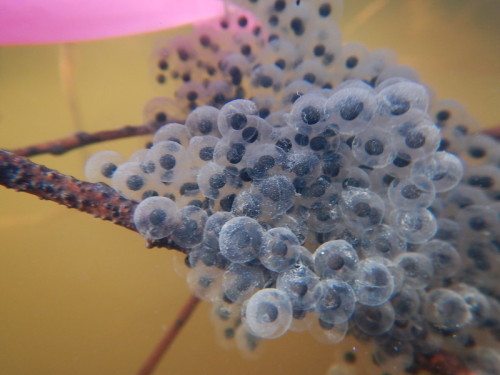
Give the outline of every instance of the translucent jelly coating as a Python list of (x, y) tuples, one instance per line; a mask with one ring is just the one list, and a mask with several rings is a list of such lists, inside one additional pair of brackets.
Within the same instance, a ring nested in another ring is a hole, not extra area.
[(425, 312), (427, 317), (435, 327), (453, 331), (459, 329), (470, 322), (471, 315), (465, 300), (457, 293), (448, 289), (440, 288), (431, 291), (427, 297)]
[(247, 115), (253, 115), (257, 114), (257, 107), (252, 101), (240, 99), (232, 101), (224, 105), (219, 112), (217, 123), (219, 131), (223, 136), (229, 132), (234, 132), (243, 130), (246, 126), (248, 121)]
[(389, 259), (393, 259), (400, 254), (406, 252), (407, 247), (406, 242), (401, 239), (394, 228), (385, 224), (382, 224), (377, 226), (369, 228), (365, 232), (362, 241), (362, 246), (364, 253), (368, 256), (381, 256)]
[(241, 303), (252, 295), (264, 286), (269, 276), (264, 273), (264, 269), (250, 264), (234, 263), (228, 266), (223, 275), (222, 286), (222, 299), (227, 303)]
[(356, 327), (366, 334), (372, 336), (380, 335), (390, 330), (394, 323), (395, 315), (394, 309), (390, 303), (386, 303), (380, 306), (375, 306), (361, 305), (357, 307), (354, 317), (354, 320)]
[(178, 215), (179, 225), (173, 230), (172, 237), (175, 243), (179, 244), (187, 248), (191, 248), (202, 242), (206, 222), (208, 217), (205, 211), (199, 207), (190, 205), (180, 208)]
[(142, 165), (145, 167), (147, 172), (154, 177), (157, 183), (170, 184), (180, 181), (180, 178), (185, 172), (188, 160), (186, 150), (178, 142), (167, 140), (169, 141), (161, 141), (155, 144), (149, 151)]
[(292, 267), (297, 261), (299, 257), (299, 249), (300, 244), (298, 238), (288, 229), (279, 227), (277, 228), (273, 228), (267, 231), (264, 244), (259, 253), (259, 259), (264, 266), (271, 271), (280, 272), (284, 271)]
[(356, 267), (356, 277), (354, 281), (353, 287), (355, 291), (358, 302), (365, 305), (377, 306), (387, 302), (392, 295), (394, 290), (394, 281), (390, 271), (383, 263), (371, 258), (367, 258), (359, 262)]
[(389, 218), (391, 225), (395, 227), (399, 235), (409, 243), (416, 244), (423, 244), (434, 236), (437, 230), (437, 224), (434, 215), (429, 211), (425, 209), (420, 209), (396, 209), (391, 212)]
[(402, 288), (391, 300), (391, 303), (393, 307), (395, 312), (395, 316), (396, 320), (403, 321), (407, 320), (413, 317), (418, 311), (421, 305), (421, 298), (419, 294), (415, 289), (410, 286)]
[(137, 230), (142, 236), (150, 240), (160, 239), (168, 236), (179, 226), (178, 209), (174, 202), (168, 198), (162, 197), (150, 197), (140, 202), (135, 211), (134, 212), (133, 220)]
[(208, 162), (213, 160), (213, 155), (215, 147), (219, 140), (219, 138), (209, 135), (204, 135), (202, 136), (195, 136), (190, 139), (189, 146), (189, 150), (192, 155), (192, 168), (200, 168)]
[(290, 326), (292, 321), (292, 305), (288, 296), (284, 291), (272, 288), (267, 289), (263, 289), (254, 294), (248, 301), (245, 309), (244, 316), (245, 322), (251, 333), (260, 338), (273, 339), (281, 336), (286, 333)]
[(196, 297), (206, 301), (214, 302), (219, 300), (221, 292), (221, 286), (223, 271), (216, 267), (208, 267), (202, 264), (200, 264), (190, 270), (187, 277), (187, 281), (191, 291)]
[(409, 119), (404, 122), (399, 122), (393, 125), (393, 130), (396, 136), (394, 140), (396, 151), (411, 156), (413, 160), (419, 160), (427, 157), (438, 149), (440, 141), (440, 137), (439, 128), (425, 115), (427, 114), (417, 111), (412, 111)]
[(348, 323), (336, 324), (327, 323), (316, 317), (314, 317), (313, 321), (312, 326), (310, 330), (311, 335), (320, 343), (330, 345), (334, 345), (340, 343), (346, 336), (348, 331), (349, 325)]
[(347, 242), (343, 240), (334, 240), (326, 242), (316, 249), (313, 255), (315, 269), (321, 279), (326, 279), (335, 277), (347, 281), (351, 280), (355, 275), (355, 266), (359, 259), (357, 254), (353, 247)]
[(316, 300), (315, 310), (318, 318), (327, 323), (336, 324), (340, 324), (348, 321), (354, 312), (356, 303), (356, 296), (351, 286), (343, 281), (336, 279), (322, 280), (315, 288), (314, 292)]
[(354, 224), (366, 228), (376, 226), (382, 223), (385, 213), (385, 204), (381, 197), (375, 193), (365, 189), (349, 188), (342, 193), (342, 198), (340, 207), (345, 219), (352, 222)]
[(234, 218), (225, 223), (220, 232), (219, 237), (219, 244), (222, 254), (231, 261), (237, 263), (244, 263), (256, 259), (264, 243), (264, 232), (261, 226), (256, 220), (244, 216)]
[(369, 128), (355, 135), (352, 145), (353, 154), (358, 161), (364, 165), (375, 168), (381, 168), (386, 166), (391, 163), (395, 156), (396, 152), (392, 138), (393, 138), (389, 132), (379, 127), (372, 127), (374, 128)]
[(312, 310), (316, 301), (314, 293), (314, 288), (319, 282), (319, 277), (308, 267), (302, 264), (298, 263), (296, 265), (285, 271), (280, 273), (277, 279), (276, 285), (278, 289), (285, 291), (288, 295), (291, 301), (295, 318), (299, 318), (304, 316), (306, 312)]
[(405, 277), (405, 284), (414, 288), (423, 288), (430, 283), (434, 276), (434, 268), (430, 258), (423, 254), (411, 252), (413, 253), (403, 253), (396, 257), (394, 261), (403, 269)]
[(427, 158), (420, 160), (414, 164), (411, 172), (413, 176), (418, 176), (422, 175), (427, 177), (434, 185), (436, 192), (444, 192), (453, 189), (460, 181), (463, 175), (463, 165), (459, 158), (454, 155), (447, 152), (436, 152)]
[(438, 240), (433, 240), (419, 247), (418, 252), (427, 255), (431, 260), (436, 276), (441, 277), (450, 277), (456, 274), (460, 270), (462, 263), (460, 255), (456, 248), (450, 243)]
[(175, 142), (181, 145), (187, 149), (191, 135), (188, 129), (184, 124), (172, 123), (168, 123), (160, 128), (155, 134), (153, 138), (153, 143), (155, 144), (164, 141), (170, 141)]
[(389, 119), (392, 117), (398, 117), (399, 120), (404, 120), (411, 109), (416, 109), (425, 112), (428, 110), (429, 104), (429, 100), (428, 95), (424, 87), (413, 82), (405, 81), (401, 81), (390, 85), (388, 85), (377, 92), (377, 102), (378, 106), (377, 111), (377, 115), (385, 119)]
[(210, 135), (220, 137), (221, 135), (218, 129), (218, 119), (219, 111), (217, 108), (210, 106), (200, 106), (195, 109), (190, 113), (186, 119), (185, 124), (191, 134), (197, 136)]
[(367, 128), (374, 113), (376, 106), (375, 95), (370, 90), (361, 88), (345, 88), (333, 94), (325, 103), (325, 110), (328, 121), (339, 125), (339, 133), (347, 135), (354, 135)]
[(209, 246), (216, 249), (219, 249), (219, 238), (220, 232), (224, 224), (228, 221), (234, 217), (231, 213), (225, 212), (217, 212), (209, 216), (205, 224), (203, 236), (203, 241)]
[[(325, 119), (325, 113), (324, 106), (326, 102), (326, 98), (318, 93), (312, 93), (309, 95), (300, 97), (293, 103), (292, 108), (286, 121), (298, 130), (307, 134), (319, 133), (323, 128), (322, 123)], [(314, 130), (319, 126), (320, 127), (319, 131)]]
[(397, 179), (389, 186), (388, 195), (390, 201), (394, 207), (413, 208), (425, 208), (430, 206), (435, 200), (435, 188), (433, 183), (426, 177), (418, 175), (410, 179), (405, 179), (401, 180)]
[(85, 165), (84, 173), (87, 180), (91, 182), (105, 182), (109, 184), (111, 183), (111, 179), (118, 166), (124, 162), (125, 162), (125, 158), (120, 154), (116, 152), (112, 151), (100, 151), (91, 156), (87, 161)]
[(151, 178), (145, 173), (140, 163), (136, 162), (132, 162), (128, 161), (120, 165), (112, 175), (112, 179), (111, 181), (113, 188), (120, 192), (123, 196), (136, 201), (141, 201), (145, 192), (148, 190), (146, 186), (151, 182)]

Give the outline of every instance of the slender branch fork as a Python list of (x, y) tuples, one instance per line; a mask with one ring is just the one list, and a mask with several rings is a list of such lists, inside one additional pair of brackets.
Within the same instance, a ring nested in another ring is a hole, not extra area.
[(485, 130), (484, 129), (483, 133), (492, 137), (499, 141), (500, 141), (500, 125), (498, 125)]
[[(43, 142), (25, 147), (18, 148), (10, 151), (14, 154), (27, 157), (44, 154), (61, 155), (74, 149), (97, 143), (142, 135), (154, 134), (164, 123), (152, 122), (147, 124), (135, 126), (127, 125), (117, 129), (101, 131), (92, 133), (84, 132), (79, 132), (69, 136), (55, 140)], [(179, 122), (179, 119), (169, 119), (169, 122)]]
[(135, 136), (151, 134), (155, 132), (159, 127), (151, 123), (146, 125), (134, 126), (128, 125), (118, 129), (95, 132), (96, 133), (79, 132), (73, 135), (59, 139), (45, 142), (33, 145), (12, 150), (14, 154), (27, 157), (44, 154), (60, 155), (77, 148), (96, 143)]
[(143, 365), (137, 374), (140, 375), (148, 375), (152, 374), (162, 358), (168, 350), (195, 309), (199, 302), (199, 299), (192, 295), (191, 295), (186, 302), (178, 314), (176, 319), (167, 331), (150, 356)]

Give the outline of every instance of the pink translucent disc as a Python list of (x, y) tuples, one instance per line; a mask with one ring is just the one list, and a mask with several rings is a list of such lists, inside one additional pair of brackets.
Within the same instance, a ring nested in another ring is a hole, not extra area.
[(0, 0), (0, 45), (58, 43), (82, 41), (148, 32), (183, 25), (219, 15), (223, 12), (223, 4), (217, 0), (40, 0)]

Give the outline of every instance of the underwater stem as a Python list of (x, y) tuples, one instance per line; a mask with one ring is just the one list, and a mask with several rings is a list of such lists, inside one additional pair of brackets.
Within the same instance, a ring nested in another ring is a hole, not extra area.
[(148, 375), (152, 374), (162, 358), (166, 353), (189, 318), (195, 309), (200, 300), (196, 296), (191, 295), (180, 311), (177, 317), (149, 357), (140, 370), (139, 369), (138, 375)]
[[(73, 209), (88, 213), (100, 219), (110, 221), (114, 224), (136, 231), (133, 221), (133, 213), (137, 205), (134, 201), (125, 198), (106, 184), (100, 183), (91, 183), (79, 180), (73, 177), (30, 161), (24, 157), (13, 154), (0, 149), (0, 184), (8, 188), (35, 195), (42, 199), (49, 200)], [(148, 242), (148, 247), (162, 247), (186, 252), (186, 250), (176, 244), (168, 237), (160, 240)]]
[(95, 132), (96, 133), (79, 132), (73, 135), (55, 140), (41, 143), (19, 148), (12, 150), (12, 153), (21, 156), (33, 156), (43, 154), (47, 154), (60, 155), (77, 148), (96, 143), (124, 138), (143, 135), (152, 134), (156, 132), (161, 125), (156, 124), (145, 124), (147, 125), (133, 126), (128, 125), (118, 129)]
[(496, 140), (500, 140), (500, 125), (498, 125), (484, 130), (483, 133), (492, 137), (496, 139)]

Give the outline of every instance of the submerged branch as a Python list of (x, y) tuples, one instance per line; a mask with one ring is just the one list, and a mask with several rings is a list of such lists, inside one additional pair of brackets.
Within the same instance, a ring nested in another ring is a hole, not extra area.
[(162, 358), (166, 353), (195, 309), (199, 302), (198, 298), (192, 295), (191, 295), (179, 312), (175, 320), (170, 327), (139, 371), (137, 375), (148, 375), (152, 374)]
[(439, 351), (430, 356), (417, 355), (416, 360), (416, 369), (429, 371), (432, 375), (476, 375), (474, 371), (469, 370), (461, 360), (456, 355), (443, 351)]
[(500, 141), (500, 125), (497, 125), (497, 126), (489, 128), (484, 130), (483, 133), (492, 137), (499, 141)]
[(136, 136), (151, 134), (155, 133), (161, 125), (156, 123), (152, 123), (150, 124), (135, 126), (128, 125), (118, 129), (95, 132), (96, 133), (79, 132), (73, 135), (56, 140), (44, 142), (37, 144), (12, 150), (14, 154), (27, 157), (44, 154), (60, 155), (77, 148), (96, 143), (113, 140)]
[[(8, 188), (35, 195), (42, 199), (49, 200), (73, 209), (90, 214), (100, 219), (110, 221), (114, 224), (136, 231), (133, 221), (133, 213), (137, 205), (134, 201), (126, 199), (106, 184), (85, 182), (38, 164), (32, 162), (25, 158), (0, 149), (0, 184)], [(162, 247), (187, 252), (183, 248), (177, 245), (169, 238), (147, 243), (149, 247)]]

